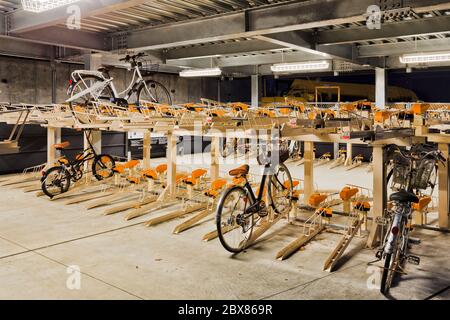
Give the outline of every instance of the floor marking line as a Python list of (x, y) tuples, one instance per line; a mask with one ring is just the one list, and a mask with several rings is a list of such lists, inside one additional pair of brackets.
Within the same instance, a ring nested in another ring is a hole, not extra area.
[[(6, 239), (3, 240), (5, 240), (18, 246), (26, 250), (28, 250), (27, 253), (33, 253), (42, 257), (43, 258), (48, 260), (65, 267), (67, 268), (71, 267), (62, 262), (47, 256), (41, 253), (36, 251), (37, 250), (42, 250), (40, 249), (33, 250), (24, 246), (19, 243)], [(101, 279), (87, 273), (83, 272), (80, 271), (81, 274), (114, 288), (136, 298), (141, 300), (145, 300), (144, 298), (117, 286), (109, 283)], [(4, 239), (3, 238), (3, 237), (0, 236), (0, 238)], [(129, 227), (131, 226), (126, 226)], [(120, 228), (123, 229), (125, 228)]]
[(0, 239), (11, 243), (19, 246), (23, 248), (27, 249), (27, 251), (17, 253), (5, 256), (0, 257), (0, 260), (16, 256), (30, 252), (35, 251), (42, 250), (55, 247), (61, 245), (70, 243), (91, 238), (97, 236), (111, 233), (134, 227), (145, 224), (145, 222), (139, 222), (141, 223), (137, 223), (130, 225), (126, 226), (97, 233), (81, 237), (63, 241), (58, 243), (48, 245), (40, 247), (33, 249), (29, 249), (21, 245), (14, 242), (14, 241), (4, 237), (4, 236), (0, 235)]

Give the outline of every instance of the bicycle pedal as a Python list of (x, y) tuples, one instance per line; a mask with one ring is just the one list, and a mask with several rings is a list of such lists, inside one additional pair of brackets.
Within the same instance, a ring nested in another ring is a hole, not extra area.
[(408, 256), (407, 259), (408, 263), (414, 265), (418, 266), (419, 264), (420, 266), (421, 259), (419, 257), (415, 256)]
[(266, 208), (261, 208), (258, 214), (259, 214), (259, 216), (263, 218), (268, 216), (269, 214), (269, 210)]

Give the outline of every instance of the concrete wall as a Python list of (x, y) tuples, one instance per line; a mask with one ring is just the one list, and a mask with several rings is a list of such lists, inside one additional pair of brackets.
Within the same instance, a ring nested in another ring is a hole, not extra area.
[[(24, 59), (0, 56), (0, 102), (40, 104), (48, 104), (52, 102), (52, 75), (50, 62), (46, 61)], [(201, 98), (225, 101), (250, 101), (250, 81), (246, 79), (230, 81), (220, 81), (216, 79), (189, 79), (181, 78), (176, 75), (162, 74), (156, 74), (151, 78), (160, 82), (170, 91), (174, 103), (199, 102)], [(0, 174), (15, 172), (19, 172), (26, 168), (44, 163), (46, 159), (46, 129), (39, 126), (27, 126), (22, 136), (20, 143), (21, 149), (19, 154), (5, 155), (0, 156)], [(82, 65), (59, 63), (56, 66), (57, 102), (62, 104), (67, 98), (66, 93), (71, 72), (77, 69), (83, 69)], [(114, 155), (125, 156), (125, 135), (120, 133), (111, 133), (103, 135), (103, 151)], [(124, 69), (116, 69), (110, 74), (115, 79), (114, 83), (119, 91), (125, 90), (132, 79), (132, 73)], [(81, 149), (81, 133), (66, 129), (63, 133), (63, 140), (74, 140), (73, 149), (69, 151), (70, 156)], [(0, 140), (6, 139), (11, 131), (11, 127), (0, 123)]]
[[(52, 81), (51, 66), (49, 62), (45, 61), (22, 59), (7, 57), (0, 57), (0, 101), (4, 102), (19, 103), (51, 103), (51, 87)], [(152, 78), (157, 81), (161, 82), (171, 93), (174, 103), (198, 102), (201, 98), (218, 99), (218, 79), (185, 79), (172, 74), (156, 74)], [(72, 71), (78, 69), (82, 69), (83, 65), (77, 65), (62, 63), (56, 64), (57, 82), (57, 102), (62, 103), (67, 99), (66, 94), (69, 79)], [(114, 83), (119, 91), (124, 90), (132, 79), (132, 73), (124, 69), (116, 69), (111, 74), (115, 79)], [(235, 99), (240, 96), (240, 84), (236, 81), (222, 83), (222, 98), (229, 98), (225, 101), (237, 100)], [(238, 93), (234, 96), (229, 92)]]

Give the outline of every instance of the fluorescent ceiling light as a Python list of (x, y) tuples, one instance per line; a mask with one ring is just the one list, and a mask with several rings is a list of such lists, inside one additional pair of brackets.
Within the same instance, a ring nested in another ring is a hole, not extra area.
[(22, 0), (22, 5), (24, 10), (33, 12), (38, 13), (46, 11), (67, 5), (73, 3), (80, 1), (81, 0)]
[(450, 60), (450, 52), (446, 52), (442, 53), (422, 54), (410, 54), (404, 55), (400, 57), (400, 62), (404, 64), (409, 64), (428, 63), (449, 62)]
[(180, 77), (210, 77), (221, 76), (223, 71), (219, 68), (207, 68), (205, 69), (192, 69), (184, 70), (180, 72)]
[(304, 71), (325, 70), (330, 68), (330, 62), (326, 61), (314, 61), (312, 62), (290, 63), (288, 63), (276, 64), (271, 67), (272, 72), (277, 73), (285, 73)]

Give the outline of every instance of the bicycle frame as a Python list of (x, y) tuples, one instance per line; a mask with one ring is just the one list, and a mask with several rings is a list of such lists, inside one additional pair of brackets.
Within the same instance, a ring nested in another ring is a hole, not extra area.
[[(140, 70), (138, 65), (134, 66), (133, 77), (128, 87), (122, 92), (118, 92), (114, 84), (114, 78), (107, 79), (101, 72), (97, 71), (84, 70), (76, 71), (72, 75), (72, 80), (76, 83), (81, 80), (86, 89), (71, 97), (65, 102), (72, 102), (82, 97), (89, 95), (96, 101), (100, 98), (100, 95), (106, 87), (110, 86), (115, 99), (120, 98), (128, 100), (134, 92), (136, 92), (137, 88), (143, 83), (146, 90), (154, 101), (157, 101), (152, 95)], [(85, 76), (95, 76), (100, 78), (103, 80), (97, 82), (93, 85), (89, 86), (83, 78), (83, 74)], [(80, 80), (76, 80), (75, 74)]]
[[(259, 204), (263, 203), (264, 192), (266, 185), (267, 180), (271, 181), (272, 178), (276, 176), (276, 175), (267, 173), (271, 170), (271, 165), (269, 164), (265, 166), (264, 173), (261, 180), (260, 185), (259, 192), (256, 196), (250, 184), (247, 180), (244, 186), (248, 193), (252, 202), (252, 203), (251, 207), (246, 211), (249, 211), (245, 214), (251, 215), (259, 211)], [(257, 210), (253, 213), (252, 209), (256, 208)], [(281, 185), (282, 183), (278, 181)]]

